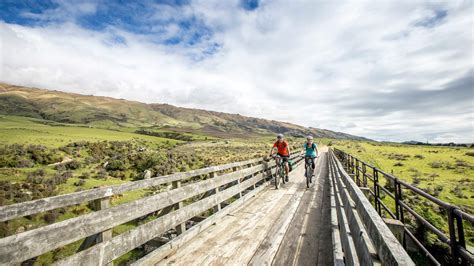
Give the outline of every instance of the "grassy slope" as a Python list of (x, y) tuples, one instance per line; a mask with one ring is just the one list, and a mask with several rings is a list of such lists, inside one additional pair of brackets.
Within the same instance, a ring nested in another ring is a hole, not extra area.
[(16, 115), (47, 119), (52, 121), (91, 125), (95, 127), (108, 128), (133, 127), (158, 127), (189, 131), (193, 133), (200, 132), (206, 135), (221, 137), (246, 137), (250, 135), (258, 135), (279, 132), (296, 135), (305, 135), (309, 133), (319, 137), (344, 138), (359, 138), (346, 134), (320, 129), (310, 129), (289, 123), (242, 116), (237, 114), (231, 114), (195, 109), (183, 108), (165, 104), (149, 104), (106, 97), (100, 97), (53, 91), (29, 88), (0, 83), (0, 114)]
[[(336, 141), (334, 146), (348, 152), (353, 155), (369, 163), (410, 183), (414, 182), (414, 176), (418, 176), (421, 180), (419, 187), (425, 189), (430, 188), (434, 189), (437, 185), (444, 187), (438, 197), (445, 201), (467, 209), (474, 213), (474, 157), (465, 154), (473, 149), (444, 147), (416, 146), (405, 145), (362, 142), (356, 142)], [(464, 180), (466, 184), (461, 187), (463, 197), (459, 197), (450, 192)], [(401, 154), (410, 156), (403, 160), (394, 159), (393, 154)], [(434, 162), (440, 162), (443, 166), (440, 168), (433, 168), (430, 164)], [(458, 160), (464, 161), (468, 166), (462, 167), (455, 166)], [(445, 168), (448, 164), (455, 169)], [(403, 166), (395, 166), (399, 161)], [(422, 159), (414, 157), (421, 154)], [(388, 157), (392, 154), (392, 160)], [(466, 179), (471, 180), (466, 182)], [(418, 172), (414, 171), (415, 168)]]
[(100, 141), (104, 140), (115, 141), (126, 141), (135, 139), (151, 143), (158, 143), (166, 141), (172, 144), (181, 142), (180, 141), (150, 136), (146, 136), (132, 133), (135, 128), (125, 128), (122, 131), (94, 128), (84, 125), (74, 125), (62, 123), (56, 123), (41, 119), (3, 115), (0, 115), (0, 144), (11, 144), (15, 143), (28, 144), (40, 144), (52, 147), (59, 147), (75, 141)]

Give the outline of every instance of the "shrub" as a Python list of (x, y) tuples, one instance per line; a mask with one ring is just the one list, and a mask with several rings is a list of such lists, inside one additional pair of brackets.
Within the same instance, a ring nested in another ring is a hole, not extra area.
[(83, 186), (85, 184), (85, 180), (82, 179), (74, 183), (75, 186)]
[(474, 157), (474, 152), (466, 152), (465, 155), (468, 156)]
[(108, 175), (107, 176), (107, 172), (103, 169), (102, 169), (100, 170), (99, 170), (96, 176), (97, 179), (106, 179)]
[(107, 171), (122, 171), (126, 169), (124, 162), (120, 160), (111, 160), (105, 167)]
[(421, 178), (417, 176), (413, 176), (413, 185), (417, 185), (420, 184), (421, 180)]
[(401, 162), (397, 162), (393, 165), (397, 167), (405, 165)]
[(439, 196), (443, 189), (443, 186), (442, 185), (438, 185), (436, 186), (435, 187), (433, 193), (434, 196), (437, 197)]
[(459, 198), (463, 198), (464, 196), (462, 190), (462, 188), (458, 185), (456, 185), (451, 191), (455, 196)]
[(422, 156), (424, 155), (418, 154), (413, 157), (419, 159), (423, 159), (426, 157)]
[(75, 170), (81, 167), (80, 161), (79, 163), (77, 160), (72, 160), (67, 162), (64, 165), (64, 167), (68, 170)]
[(55, 222), (58, 216), (58, 213), (55, 211), (50, 211), (45, 214), (44, 214), (43, 218), (46, 223), (50, 224)]
[(81, 179), (86, 179), (90, 178), (90, 173), (86, 172), (84, 172), (78, 177)]
[(431, 162), (430, 161), (429, 166), (431, 166), (431, 168), (440, 168), (442, 167), (442, 163), (440, 162)]

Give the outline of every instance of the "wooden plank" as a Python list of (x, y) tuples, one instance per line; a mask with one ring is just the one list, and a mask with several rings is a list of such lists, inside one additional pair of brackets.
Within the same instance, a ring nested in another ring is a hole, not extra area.
[(193, 203), (173, 212), (142, 225), (127, 232), (119, 235), (110, 240), (94, 246), (86, 250), (64, 259), (56, 263), (58, 265), (102, 265), (110, 262), (131, 250), (164, 233), (168, 230), (185, 221), (213, 207), (219, 202), (224, 200), (251, 186), (255, 183), (259, 181), (262, 177), (255, 177), (214, 195), (197, 202)]
[(104, 187), (88, 190), (50, 197), (26, 202), (3, 206), (0, 206), (0, 222), (6, 221), (20, 217), (50, 210), (82, 203), (88, 201), (111, 196), (116, 194), (120, 194), (125, 192), (139, 189), (143, 189), (193, 177), (210, 173), (229, 169), (234, 167), (246, 165), (250, 163), (255, 163), (262, 162), (262, 159), (251, 159), (251, 160), (204, 168), (191, 171), (156, 177), (151, 179), (141, 180), (123, 184)]
[(74, 218), (0, 239), (0, 264), (5, 263), (20, 262), (42, 254), (86, 237), (106, 230), (118, 225), (140, 217), (196, 195), (200, 194), (217, 187), (234, 181), (244, 175), (252, 173), (263, 169), (264, 165), (260, 165), (224, 175), (218, 178), (201, 181), (178, 188), (171, 191), (167, 191), (151, 196), (103, 210), (87, 214)]
[(251, 260), (249, 261), (248, 265), (270, 265), (274, 258), (277, 253), (281, 243), (293, 219), (305, 191), (304, 187), (307, 185), (300, 183), (298, 185), (300, 189), (296, 191), (296, 192), (286, 206), (276, 221), (274, 221), (273, 225), (262, 242), (259, 247), (253, 255)]
[[(343, 181), (356, 205), (357, 210), (373, 243), (379, 257), (383, 264), (394, 265), (415, 265), (414, 263), (402, 246), (397, 240), (390, 230), (362, 192), (348, 174), (344, 171), (341, 163), (336, 159), (335, 161), (336, 165), (336, 169), (340, 174), (342, 182)], [(331, 150), (331, 156), (335, 156)]]
[[(344, 206), (344, 210), (348, 221), (351, 232), (359, 236), (353, 238), (356, 250), (358, 255), (359, 261), (362, 265), (380, 265), (380, 260), (379, 262), (378, 256), (371, 240), (368, 235), (362, 222), (355, 208), (355, 204), (345, 186), (340, 179), (340, 175), (337, 171), (333, 171), (335, 172), (335, 176), (334, 176), (336, 184), (338, 187), (342, 201), (345, 202)], [(331, 162), (333, 159), (331, 157)]]
[(243, 196), (242, 198), (238, 199), (231, 204), (194, 226), (181, 235), (173, 239), (167, 243), (155, 250), (145, 256), (132, 264), (132, 266), (148, 266), (155, 265), (157, 261), (158, 261), (171, 254), (183, 245), (208, 228), (215, 223), (220, 219), (225, 216), (239, 208), (245, 203), (256, 196), (260, 192), (266, 188), (268, 184), (267, 181), (264, 185), (260, 186)]
[(271, 186), (251, 203), (224, 218), (214, 226), (200, 234), (194, 239), (185, 245), (179, 248), (176, 253), (157, 263), (159, 265), (173, 264), (184, 265), (240, 265), (245, 264), (250, 260), (269, 230), (280, 215), (296, 190), (299, 184), (295, 182), (291, 182), (277, 190)]
[(335, 191), (331, 176), (328, 174), (330, 188), (331, 214), (332, 237), (333, 249), (333, 261), (335, 266), (341, 266), (345, 265), (344, 260), (344, 256), (342, 248), (340, 232), (339, 227), (339, 222), (337, 212), (337, 208), (335, 196)]
[(301, 183), (305, 192), (282, 241), (278, 248), (278, 252), (274, 255), (273, 262), (274, 265), (328, 265), (332, 263), (332, 258), (328, 259), (326, 254), (331, 254), (332, 250), (331, 245), (330, 220), (327, 214), (323, 215), (325, 211), (324, 209), (329, 207), (329, 199), (323, 190), (325, 190), (324, 186), (327, 186), (327, 176), (326, 153), (320, 148), (320, 156), (316, 163), (314, 183), (307, 190), (305, 187), (304, 167), (301, 168), (303, 171), (299, 177), (299, 183)]
[(345, 260), (345, 265), (360, 265), (354, 244), (352, 234), (349, 227), (347, 218), (343, 210), (345, 202), (342, 201), (340, 197), (340, 193), (337, 186), (335, 182), (335, 173), (331, 163), (329, 163), (330, 175), (332, 180), (335, 193), (335, 197), (336, 207), (338, 217), (340, 234)]

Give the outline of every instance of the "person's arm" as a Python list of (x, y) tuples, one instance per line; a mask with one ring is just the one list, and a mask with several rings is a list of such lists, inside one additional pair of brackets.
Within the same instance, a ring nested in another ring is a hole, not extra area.
[(319, 157), (319, 151), (316, 144), (315, 145), (316, 157)]
[(276, 147), (276, 144), (274, 144), (271, 149), (270, 151), (270, 155), (269, 156), (271, 157), (273, 155), (275, 147)]
[(288, 143), (287, 144), (288, 155), (289, 157), (291, 153), (290, 152), (290, 147)]

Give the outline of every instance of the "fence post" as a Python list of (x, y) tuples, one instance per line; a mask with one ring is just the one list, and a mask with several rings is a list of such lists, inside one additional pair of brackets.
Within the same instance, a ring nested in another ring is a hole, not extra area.
[(399, 195), (398, 188), (399, 184), (398, 182), (398, 178), (395, 178), (394, 183), (395, 202), (396, 219), (398, 220), (402, 220), (400, 218), (400, 214), (399, 210), (400, 206), (399, 201)]
[(360, 181), (360, 177), (359, 174), (360, 176), (359, 166), (360, 162), (357, 158), (356, 160), (355, 173), (357, 186), (359, 187), (361, 186)]
[[(233, 172), (234, 172), (238, 170), (238, 167), (234, 167), (232, 168)], [(240, 184), (241, 182), (241, 178), (238, 178), (237, 180), (237, 184)], [(238, 194), (238, 198), (241, 198), (242, 196), (242, 192), (239, 192)]]
[[(93, 201), (94, 203), (94, 207), (96, 211), (102, 210), (110, 208), (110, 197), (105, 197), (103, 198), (97, 199)], [(113, 234), (113, 230), (112, 229), (108, 229), (108, 230), (102, 232), (98, 234), (97, 233), (96, 243), (104, 242), (112, 239)], [(113, 262), (109, 262), (105, 265), (109, 266), (113, 266)]]
[(366, 167), (366, 163), (364, 162), (362, 162), (362, 166), (363, 182), (363, 187), (367, 187), (367, 176), (366, 171), (367, 173)]
[[(182, 234), (186, 229), (185, 222), (180, 224), (175, 228), (175, 229), (178, 235)], [(173, 189), (175, 189), (181, 187), (181, 181), (173, 181), (172, 184)], [(175, 210), (179, 209), (183, 207), (183, 202), (181, 201), (177, 203), (176, 203), (174, 207), (174, 211)]]
[(381, 215), (381, 211), (379, 202), (379, 198), (378, 177), (378, 172), (376, 168), (374, 168), (374, 196), (375, 194), (374, 200), (374, 204), (375, 208), (379, 214), (380, 215)]
[[(463, 223), (462, 218), (452, 212), (457, 222), (458, 238), (459, 239), (457, 243), (460, 246), (464, 248), (466, 248), (466, 246), (464, 234)], [(462, 257), (461, 258), (461, 265), (467, 265), (467, 261)]]
[(450, 242), (451, 256), (451, 265), (458, 265), (458, 262), (456, 248), (456, 236), (454, 220), (453, 213), (454, 208), (449, 208), (448, 210), (447, 208), (448, 216), (449, 234), (450, 238)]
[[(259, 172), (255, 172), (257, 173), (251, 174), (249, 178), (251, 178), (259, 174)], [(255, 164), (251, 163), (247, 165), (249, 168), (255, 166), (253, 165)], [(256, 187), (256, 183), (254, 183), (252, 187), (252, 189), (255, 189)]]
[[(221, 203), (219, 203), (215, 206), (214, 207), (214, 213), (215, 213), (221, 210), (222, 206), (221, 207)], [(213, 173), (210, 173), (210, 178), (215, 178), (217, 176), (215, 172), (211, 172)], [(214, 191), (215, 194), (219, 193), (220, 189), (219, 185), (218, 187), (215, 188)]]

